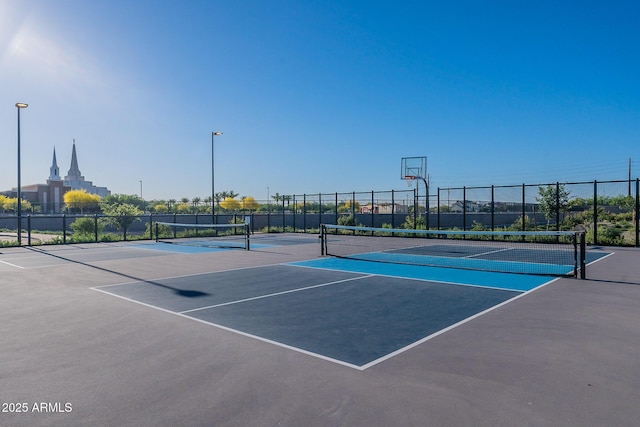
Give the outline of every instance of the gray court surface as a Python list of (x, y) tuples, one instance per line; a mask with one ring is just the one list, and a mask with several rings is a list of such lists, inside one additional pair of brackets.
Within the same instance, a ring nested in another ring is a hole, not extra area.
[[(603, 248), (612, 254), (587, 267), (588, 280), (562, 278), (499, 305), (365, 369), (354, 369), (371, 357), (342, 364), (335, 361), (350, 356), (316, 355), (318, 348), (304, 351), (274, 335), (263, 336), (225, 319), (232, 310), (209, 311), (205, 308), (249, 298), (242, 288), (264, 283), (264, 295), (288, 292), (279, 285), (314, 286), (363, 276), (355, 273), (317, 270), (313, 273), (289, 263), (319, 258), (319, 243), (314, 235), (285, 235), (266, 238), (252, 251), (233, 250), (192, 253), (155, 250), (152, 244), (97, 244), (0, 249), (0, 426), (62, 425), (67, 426), (463, 426), (636, 426), (640, 417), (640, 250), (633, 248)], [(330, 285), (307, 292), (291, 292), (276, 305), (265, 306), (266, 297), (248, 305), (242, 317), (276, 334), (282, 332), (270, 322), (287, 311), (287, 305), (306, 307), (290, 320), (305, 325), (321, 315), (313, 311)], [(366, 305), (352, 291), (353, 286), (341, 288), (345, 298), (329, 297), (355, 314)], [(406, 286), (404, 279), (375, 276), (361, 278), (380, 291), (387, 285)], [(211, 283), (226, 285), (224, 293)], [(304, 327), (295, 333), (304, 336)]]

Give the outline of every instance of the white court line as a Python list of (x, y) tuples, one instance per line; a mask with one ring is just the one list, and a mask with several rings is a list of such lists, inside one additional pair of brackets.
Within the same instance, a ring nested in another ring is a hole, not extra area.
[(184, 311), (180, 312), (182, 314), (194, 312), (207, 309), (214, 308), (241, 303), (249, 301), (262, 299), (271, 297), (278, 296), (301, 291), (333, 285), (375, 276), (374, 274), (367, 275), (340, 280), (306, 287), (300, 288), (254, 297), (208, 306), (198, 308)]
[(464, 258), (470, 258), (487, 255), (511, 250), (516, 248), (502, 248), (496, 250), (474, 254), (463, 257)]
[(4, 261), (0, 260), (0, 263), (5, 264), (9, 266), (21, 269), (25, 269), (26, 268), (15, 264), (14, 264)]
[(119, 295), (95, 287), (91, 289), (113, 297), (119, 298), (123, 300), (141, 305), (148, 308), (154, 309), (189, 320), (215, 327), (219, 329), (257, 340), (263, 342), (310, 356), (337, 364), (349, 367), (358, 370), (363, 370), (360, 366), (356, 365), (306, 350), (295, 347), (276, 341), (248, 333), (222, 325), (194, 317), (178, 312), (173, 311), (159, 307), (133, 299)]
[(516, 300), (523, 297), (532, 292), (560, 279), (561, 278), (556, 278), (539, 286), (500, 303), (476, 314), (464, 319), (463, 320), (438, 331), (432, 334), (382, 357), (359, 367), (360, 370), (364, 370), (405, 352), (434, 338), (440, 335), (450, 331), (464, 324), (488, 313)]
[[(382, 277), (420, 281), (444, 284), (457, 286), (474, 287), (515, 292), (528, 292), (521, 289), (515, 289), (503, 287), (478, 284), (472, 284), (461, 282), (446, 281), (441, 279), (413, 277), (379, 273), (369, 273), (364, 271), (354, 270), (343, 270), (335, 268), (318, 267), (312, 266), (289, 264), (294, 267), (303, 268), (307, 268), (323, 270), (339, 272), (350, 272), (356, 274), (365, 274)], [(516, 276), (523, 276), (527, 274), (492, 272), (488, 272), (495, 274), (510, 274)], [(420, 267), (428, 268), (441, 269), (445, 268), (449, 269), (451, 267), (423, 266)], [(479, 270), (468, 270), (471, 272)], [(556, 280), (551, 278), (550, 277), (550, 281)]]

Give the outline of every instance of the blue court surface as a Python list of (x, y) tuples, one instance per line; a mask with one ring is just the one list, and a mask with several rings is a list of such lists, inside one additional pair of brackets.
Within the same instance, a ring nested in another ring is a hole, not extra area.
[(93, 288), (99, 291), (185, 317), (358, 369), (365, 369), (540, 286), (554, 279), (546, 277), (391, 264), (331, 258), (313, 260), (154, 280), (123, 283)]

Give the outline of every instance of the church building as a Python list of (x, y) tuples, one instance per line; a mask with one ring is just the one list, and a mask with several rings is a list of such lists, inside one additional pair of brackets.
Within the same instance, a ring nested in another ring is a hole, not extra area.
[[(109, 190), (105, 187), (97, 187), (90, 181), (86, 181), (79, 170), (75, 143), (74, 139), (73, 144), (71, 166), (64, 180), (60, 177), (59, 168), (57, 164), (56, 153), (54, 147), (52, 166), (51, 164), (49, 178), (45, 184), (41, 184), (23, 185), (21, 189), (22, 199), (30, 202), (35, 207), (40, 205), (40, 213), (47, 214), (61, 213), (64, 206), (64, 195), (67, 191), (83, 189), (92, 194), (96, 194), (103, 198), (111, 194)], [(17, 187), (10, 191), (6, 191), (1, 193), (9, 197), (17, 197)]]

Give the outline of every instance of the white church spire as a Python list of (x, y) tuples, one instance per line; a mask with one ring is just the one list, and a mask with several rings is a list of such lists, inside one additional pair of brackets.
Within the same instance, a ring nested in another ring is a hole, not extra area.
[(70, 181), (83, 181), (84, 177), (82, 176), (78, 166), (76, 151), (75, 139), (73, 139), (73, 146), (72, 153), (71, 166), (65, 179), (65, 180)]
[(54, 145), (52, 166), (50, 168), (50, 173), (49, 180), (54, 181), (60, 181), (61, 179), (59, 175), (59, 168), (57, 164), (55, 147)]

